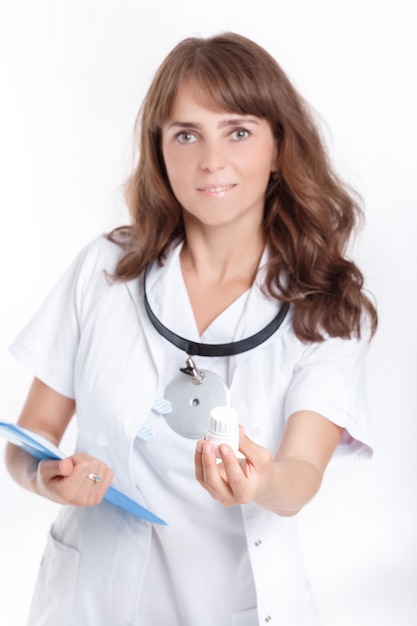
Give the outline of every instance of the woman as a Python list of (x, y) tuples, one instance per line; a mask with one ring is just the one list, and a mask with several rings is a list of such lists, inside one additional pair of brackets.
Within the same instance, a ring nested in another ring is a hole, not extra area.
[[(77, 453), (61, 461), (37, 461), (9, 443), (6, 460), (11, 474), (23, 486), (65, 505), (52, 527), (33, 600), (29, 624), (215, 626), (271, 624), (293, 626), (318, 624), (296, 537), (296, 513), (316, 494), (328, 462), (335, 452), (370, 454), (363, 394), (363, 360), (369, 339), (376, 328), (376, 311), (364, 293), (362, 273), (344, 254), (360, 213), (359, 204), (334, 173), (308, 109), (276, 62), (258, 45), (239, 35), (225, 34), (210, 39), (184, 39), (165, 59), (152, 82), (140, 115), (140, 155), (126, 192), (132, 223), (94, 241), (81, 252), (11, 350), (32, 368), (35, 378), (18, 423), (58, 444), (75, 412), (78, 426)], [(220, 464), (212, 444), (203, 438), (211, 407), (229, 404), (238, 411), (240, 426), (239, 456), (227, 445), (220, 446)], [(129, 496), (167, 520), (168, 526), (152, 525), (101, 501), (111, 482)]]

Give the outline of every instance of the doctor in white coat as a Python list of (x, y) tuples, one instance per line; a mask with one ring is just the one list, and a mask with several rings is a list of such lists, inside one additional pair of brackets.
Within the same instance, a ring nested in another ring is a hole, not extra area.
[[(11, 443), (7, 448), (8, 471), (24, 487), (64, 505), (52, 527), (40, 569), (28, 623), (32, 626), (255, 626), (268, 623), (284, 626), (311, 626), (319, 624), (297, 541), (296, 514), (316, 493), (327, 465), (334, 454), (371, 454), (363, 381), (364, 354), (376, 326), (376, 311), (363, 292), (361, 272), (344, 252), (361, 210), (333, 171), (306, 105), (274, 59), (256, 43), (231, 33), (204, 39), (188, 39), (178, 44), (159, 68), (140, 112), (140, 158), (125, 190), (132, 223), (98, 239), (82, 250), (10, 349), (33, 371), (35, 377), (18, 423), (59, 444), (70, 421), (76, 415), (78, 435), (75, 454), (60, 461), (38, 461)], [(210, 409), (221, 404), (237, 409), (240, 425), (239, 454), (223, 443), (218, 460), (213, 444), (204, 438)], [(102, 500), (110, 483), (167, 521), (167, 525), (150, 524)]]

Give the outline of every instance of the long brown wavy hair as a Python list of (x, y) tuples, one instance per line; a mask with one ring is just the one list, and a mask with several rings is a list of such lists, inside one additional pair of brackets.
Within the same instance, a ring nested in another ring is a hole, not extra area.
[(158, 69), (138, 116), (139, 154), (137, 165), (126, 184), (126, 199), (131, 217), (131, 224), (114, 230), (107, 236), (125, 249), (115, 271), (115, 279), (124, 281), (137, 277), (149, 262), (156, 260), (162, 263), (169, 246), (185, 237), (181, 206), (172, 192), (167, 176), (161, 149), (161, 129), (168, 117), (179, 86), (184, 79), (191, 78), (210, 108), (221, 111), (254, 115), (269, 121), (278, 145), (279, 176), (271, 175), (266, 192), (264, 215), (264, 234), (271, 256), (268, 266), (265, 288), (274, 298), (292, 304), (294, 333), (303, 341), (322, 341), (325, 335), (344, 338), (360, 336), (364, 319), (371, 335), (376, 331), (377, 315), (374, 305), (364, 293), (362, 273), (346, 253), (350, 239), (363, 215), (357, 195), (341, 181), (332, 168), (318, 128), (306, 103), (294, 88), (281, 68), (269, 53), (251, 40), (231, 32), (208, 38), (188, 38), (179, 43), (169, 54)]

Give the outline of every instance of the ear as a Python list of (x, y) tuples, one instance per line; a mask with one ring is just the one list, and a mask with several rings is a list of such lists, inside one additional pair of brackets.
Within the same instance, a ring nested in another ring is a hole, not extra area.
[(280, 170), (278, 163), (278, 158), (275, 158), (272, 164), (270, 174), (270, 180), (269, 180), (271, 187), (271, 189), (276, 187), (281, 179)]
[(274, 176), (279, 173), (279, 153), (278, 148), (277, 141), (275, 141), (275, 145), (273, 150), (271, 162), (271, 175)]

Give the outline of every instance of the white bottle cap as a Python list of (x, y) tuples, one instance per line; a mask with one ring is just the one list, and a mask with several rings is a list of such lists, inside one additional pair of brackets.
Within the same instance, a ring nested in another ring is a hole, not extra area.
[(214, 407), (210, 412), (210, 416), (208, 430), (213, 434), (220, 437), (227, 437), (235, 435), (238, 422), (238, 415), (236, 410), (230, 407), (224, 406)]
[(217, 459), (220, 459), (219, 447), (222, 443), (226, 443), (232, 448), (236, 455), (238, 455), (239, 441), (238, 415), (237, 411), (230, 407), (224, 406), (219, 406), (214, 408), (210, 412), (209, 422), (205, 437), (208, 441), (212, 442), (215, 447)]

